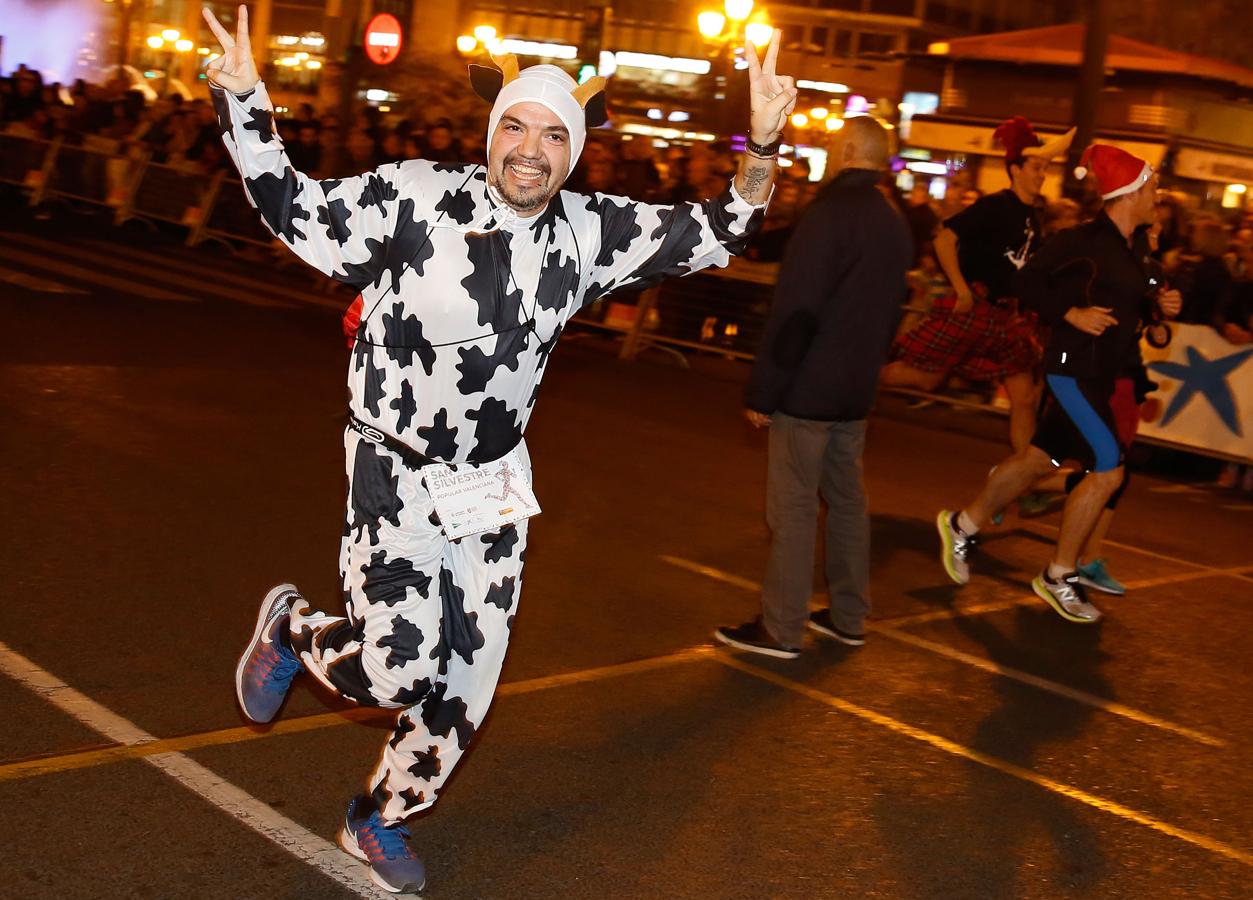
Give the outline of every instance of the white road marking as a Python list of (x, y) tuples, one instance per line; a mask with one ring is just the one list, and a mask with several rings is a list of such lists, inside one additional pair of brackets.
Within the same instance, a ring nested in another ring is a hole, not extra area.
[[(1030, 673), (1004, 666), (989, 660), (902, 632), (898, 628), (905, 624), (917, 624), (921, 616), (890, 620), (891, 624), (866, 622), (867, 630), (971, 666), (1127, 719), (1171, 731), (1210, 746), (1226, 746), (1224, 741), (1199, 731)], [(677, 557), (663, 555), (661, 559), (671, 565), (754, 592), (760, 591), (761, 584), (709, 566)], [(966, 609), (937, 611), (936, 619), (1009, 608), (1028, 603), (1039, 603), (1034, 597), (1022, 597), (1009, 600), (997, 601)], [(1193, 572), (1192, 578), (1210, 577), (1210, 572)], [(1184, 577), (1172, 577), (1163, 581), (1184, 581)]]
[[(178, 266), (167, 263), (159, 267), (159, 278), (154, 278), (154, 271), (158, 267), (151, 264), (142, 267), (118, 258), (116, 254), (89, 251), (81, 246), (72, 246), (73, 257), (98, 266), (120, 266), (134, 280), (130, 282), (132, 292), (136, 283), (146, 284), (155, 280), (162, 286), (185, 290), (198, 295), (225, 299), (256, 306), (274, 308), (292, 308), (293, 304), (264, 296), (258, 288), (246, 289), (232, 288), (210, 278), (180, 272)], [(35, 250), (45, 250), (45, 243), (35, 238), (21, 234), (9, 236)], [(94, 281), (112, 277), (98, 270), (92, 270), (81, 277)], [(62, 262), (49, 260), (46, 264), (61, 268)], [(133, 277), (128, 273), (133, 269)]]
[(12, 284), (31, 290), (43, 293), (84, 294), (88, 293), (86, 290), (50, 280), (37, 277), (25, 272), (9, 269), (0, 265), (0, 280)]
[(0, 246), (0, 258), (16, 263), (33, 267), (38, 270), (46, 272), (53, 270), (58, 274), (116, 290), (122, 293), (134, 295), (153, 300), (196, 303), (200, 301), (196, 298), (163, 290), (148, 284), (143, 277), (123, 278), (111, 276), (94, 269), (88, 269), (59, 260), (51, 262), (44, 256), (36, 253), (26, 252), (7, 246)]
[[(374, 886), (368, 877), (366, 867), (349, 857), (333, 843), (314, 834), (182, 753), (172, 752), (143, 757), (143, 761), (155, 767), (201, 797), (360, 897), (377, 898), (393, 896)], [(73, 688), (0, 642), (0, 671), (110, 740), (126, 745), (144, 744), (157, 739), (152, 735)]]

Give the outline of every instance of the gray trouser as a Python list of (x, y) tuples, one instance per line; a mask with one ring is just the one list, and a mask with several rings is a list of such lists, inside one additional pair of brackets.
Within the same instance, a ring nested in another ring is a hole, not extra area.
[(775, 412), (769, 434), (767, 521), (773, 537), (763, 592), (764, 624), (775, 639), (787, 646), (801, 646), (809, 612), (819, 496), (828, 504), (826, 531), (826, 573), (832, 621), (840, 630), (861, 635), (869, 608), (869, 526), (866, 497), (862, 479), (862, 458), (866, 421), (826, 422), (801, 419)]

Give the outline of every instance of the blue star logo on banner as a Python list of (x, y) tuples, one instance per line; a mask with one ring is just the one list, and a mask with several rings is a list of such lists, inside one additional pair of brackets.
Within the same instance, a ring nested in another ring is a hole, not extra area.
[(1196, 393), (1202, 394), (1229, 430), (1237, 436), (1243, 436), (1237, 409), (1227, 377), (1253, 354), (1253, 349), (1247, 349), (1211, 361), (1193, 346), (1187, 346), (1186, 351), (1188, 364), (1166, 361), (1149, 363), (1149, 369), (1181, 382), (1165, 412), (1161, 424), (1165, 427), (1179, 414)]

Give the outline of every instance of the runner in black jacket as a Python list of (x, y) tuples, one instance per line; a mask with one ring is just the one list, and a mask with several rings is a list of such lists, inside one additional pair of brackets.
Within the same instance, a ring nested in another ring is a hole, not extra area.
[(1060, 234), (1029, 261), (1019, 276), (1018, 293), (1053, 329), (1045, 358), (1048, 394), (1045, 411), (1030, 446), (994, 468), (978, 500), (960, 512), (941, 511), (936, 522), (942, 539), (942, 561), (950, 577), (960, 585), (969, 580), (968, 560), (978, 530), (1025, 488), (1069, 459), (1078, 459), (1089, 472), (1068, 496), (1055, 556), (1033, 583), (1033, 590), (1067, 620), (1082, 623), (1098, 622), (1102, 614), (1087, 599), (1077, 568), (1078, 553), (1107, 502), (1123, 482), (1123, 447), (1117, 435), (1109, 402), (1117, 378), (1134, 353), (1143, 300), (1150, 287), (1142, 250), (1135, 238), (1136, 227), (1154, 221), (1157, 178), (1148, 164), (1116, 148), (1101, 146), (1086, 151), (1107, 206), (1095, 221)]

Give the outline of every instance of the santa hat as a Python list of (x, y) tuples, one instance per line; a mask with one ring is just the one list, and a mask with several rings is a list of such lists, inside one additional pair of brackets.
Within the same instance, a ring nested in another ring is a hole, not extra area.
[(1114, 146), (1094, 144), (1086, 149), (1075, 172), (1076, 178), (1083, 180), (1090, 173), (1096, 176), (1099, 193), (1104, 201), (1135, 192), (1148, 183), (1154, 171), (1151, 165), (1135, 156)]
[(540, 64), (519, 71), (516, 58), (510, 53), (492, 57), (498, 68), (473, 65), (469, 67), (472, 86), (479, 95), (493, 104), (489, 119), (487, 137), (489, 145), (504, 112), (518, 103), (535, 102), (552, 111), (561, 121), (569, 133), (570, 147), (569, 172), (573, 170), (585, 143), (587, 128), (602, 125), (607, 118), (604, 100), (605, 78), (597, 76), (580, 85), (565, 71), (554, 65)]
[(999, 125), (993, 134), (993, 141), (1005, 148), (1005, 158), (1008, 163), (1016, 162), (1024, 158), (1024, 153), (1027, 149), (1040, 147), (1042, 143), (1027, 119), (1020, 116), (1016, 116)]

